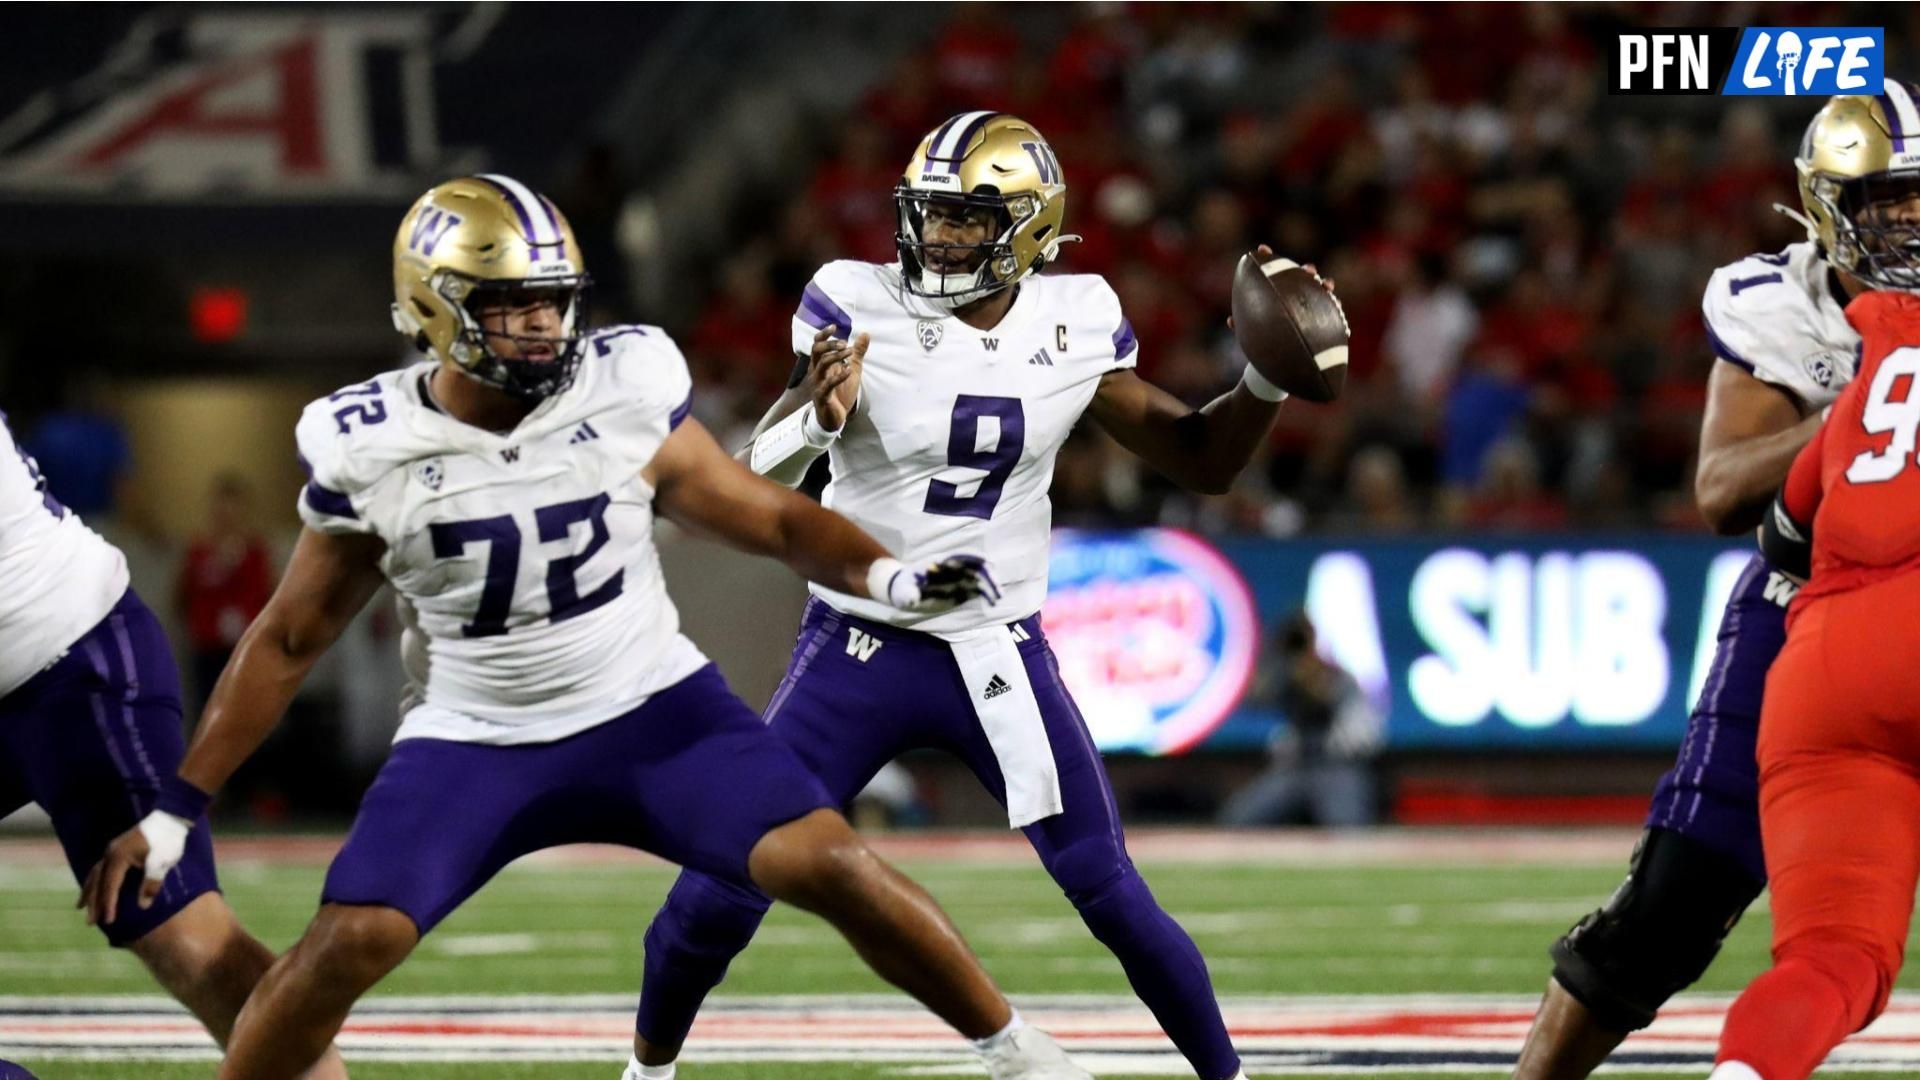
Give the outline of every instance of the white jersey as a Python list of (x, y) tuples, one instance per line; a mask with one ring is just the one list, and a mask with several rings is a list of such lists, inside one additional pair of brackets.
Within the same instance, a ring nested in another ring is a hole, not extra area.
[(902, 289), (899, 266), (837, 260), (821, 268), (807, 288), (793, 323), (794, 350), (807, 355), (817, 330), (832, 322), (841, 338), (870, 334), (857, 407), (829, 452), (832, 477), (822, 502), (859, 525), (910, 567), (951, 554), (982, 555), (1003, 592), (997, 605), (976, 601), (940, 615), (915, 614), (816, 585), (812, 590), (835, 607), (862, 617), (933, 633), (956, 633), (1027, 617), (1040, 609), (1046, 596), (1051, 522), (1049, 491), (1057, 452), (1108, 372), (1134, 366), (1139, 350), (1113, 289), (1098, 275), (1042, 275), (1023, 281), (1008, 313), (992, 330), (978, 330)]
[(1855, 374), (1861, 338), (1844, 316), (1846, 298), (1833, 271), (1810, 241), (1790, 245), (1778, 254), (1754, 254), (1713, 272), (1703, 298), (1703, 312), (1710, 343), (1716, 356), (1791, 394), (1810, 413), (1831, 404)]
[(640, 473), (687, 411), (691, 383), (683, 357), (666, 333), (655, 327), (618, 327), (587, 338), (575, 383), (542, 403), (511, 433), (494, 433), (454, 420), (433, 402), (424, 385), (435, 364), (421, 363), (342, 390), (307, 406), (296, 433), (310, 479), (298, 502), (305, 524), (319, 531), (372, 533), (386, 542), (382, 568), (398, 595), (408, 687), (398, 739), (422, 736), (497, 745), (558, 740), (625, 713), (703, 666), (707, 659), (680, 632), (677, 612), (667, 593), (652, 536), (652, 492)]
[(0, 549), (0, 696), (13, 691), (65, 654), (72, 644), (105, 618), (130, 585), (124, 555), (51, 497), (34, 461), (20, 448), (7, 424), (0, 423)]

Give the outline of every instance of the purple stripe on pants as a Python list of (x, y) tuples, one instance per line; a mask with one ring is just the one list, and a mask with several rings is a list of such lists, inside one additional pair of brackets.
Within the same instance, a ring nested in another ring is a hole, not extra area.
[(1756, 554), (1735, 584), (1719, 629), (1715, 656), (1673, 768), (1659, 780), (1646, 825), (1679, 832), (1739, 861), (1756, 881), (1765, 882), (1766, 874), (1759, 836), (1757, 734), (1767, 670), (1785, 642), (1784, 609), (1775, 598), (1786, 595), (1769, 565)]
[[(0, 700), (0, 816), (31, 801), (47, 810), (76, 880), (82, 880), (113, 839), (135, 825), (154, 805), (159, 779), (176, 771), (185, 751), (178, 681), (171, 650), (157, 621), (130, 589), (107, 617), (73, 643), (65, 656)], [(138, 907), (139, 876), (134, 874), (122, 893), (116, 922), (101, 928), (111, 944), (126, 945), (139, 940), (205, 892), (218, 890), (209, 830), (203, 820), (190, 832), (184, 856), (150, 907)]]

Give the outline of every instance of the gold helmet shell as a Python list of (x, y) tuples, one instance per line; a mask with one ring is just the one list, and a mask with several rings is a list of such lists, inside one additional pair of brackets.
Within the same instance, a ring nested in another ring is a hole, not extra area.
[[(393, 245), (394, 327), (425, 352), (486, 384), (527, 400), (539, 400), (567, 388), (578, 365), (589, 281), (571, 226), (551, 201), (518, 181), (497, 173), (448, 180), (424, 193), (404, 216)], [(542, 339), (553, 346), (554, 358), (547, 360), (502, 357), (493, 352), (474, 313), (486, 297), (526, 291), (551, 292), (561, 314), (561, 338)]]
[[(1079, 238), (1062, 234), (1067, 188), (1057, 157), (1045, 138), (1030, 124), (1012, 115), (976, 110), (954, 116), (925, 136), (913, 154), (895, 190), (898, 219), (897, 242), (906, 290), (951, 308), (1013, 286), (1057, 257), (1061, 243)], [(996, 234), (980, 247), (983, 256), (971, 272), (943, 273), (930, 269), (925, 258), (924, 209), (932, 201), (988, 208), (995, 214)]]
[(1876, 288), (1920, 291), (1920, 230), (1885, 218), (1886, 210), (1920, 191), (1920, 91), (1905, 83), (1888, 78), (1880, 95), (1833, 96), (1809, 123), (1794, 161), (1807, 234), (1833, 266)]

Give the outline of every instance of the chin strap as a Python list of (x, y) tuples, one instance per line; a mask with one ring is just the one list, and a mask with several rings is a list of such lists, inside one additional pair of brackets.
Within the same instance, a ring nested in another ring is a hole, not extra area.
[(1792, 219), (1805, 228), (1809, 241), (1819, 242), (1818, 231), (1813, 221), (1799, 210), (1780, 203), (1773, 203), (1772, 209)]
[(1041, 253), (1042, 265), (1050, 264), (1059, 257), (1061, 246), (1068, 242), (1083, 242), (1083, 237), (1076, 234), (1066, 234), (1057, 236), (1043, 245)]

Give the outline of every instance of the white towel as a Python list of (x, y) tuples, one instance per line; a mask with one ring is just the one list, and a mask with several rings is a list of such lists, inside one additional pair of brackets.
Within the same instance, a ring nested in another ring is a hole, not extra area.
[(948, 641), (978, 718), (1004, 777), (1010, 827), (1017, 829), (1061, 812), (1063, 805), (1056, 764), (1039, 708), (1014, 636), (1007, 626), (996, 625), (962, 633), (940, 635)]

